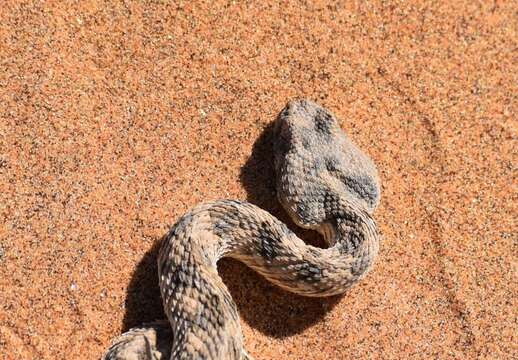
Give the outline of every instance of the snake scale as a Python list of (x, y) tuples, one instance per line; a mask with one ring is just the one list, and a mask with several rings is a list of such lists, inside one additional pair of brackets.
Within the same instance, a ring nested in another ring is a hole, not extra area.
[(276, 119), (273, 129), (274, 163), (278, 200), (296, 224), (303, 228), (316, 230), (323, 236), (329, 247), (324, 249), (305, 244), (283, 223), (269, 213), (250, 203), (234, 200), (221, 200), (198, 205), (181, 217), (165, 237), (158, 256), (159, 282), (163, 304), (168, 320), (144, 325), (130, 330), (115, 340), (102, 359), (208, 359), (252, 359), (245, 350), (236, 306), (217, 271), (216, 262), (223, 257), (230, 257), (241, 261), (281, 288), (301, 295), (319, 297), (339, 294), (363, 277), (371, 267), (379, 249), (379, 233), (371, 215), (379, 203), (380, 189), (376, 168), (370, 158), (356, 147), (342, 131), (334, 115), (324, 108), (308, 100), (294, 100), (289, 102)]

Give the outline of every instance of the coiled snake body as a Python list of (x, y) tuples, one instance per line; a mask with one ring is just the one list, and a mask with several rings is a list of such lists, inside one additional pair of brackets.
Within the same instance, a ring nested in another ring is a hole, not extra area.
[(284, 289), (301, 295), (322, 297), (342, 293), (366, 274), (378, 253), (379, 235), (371, 215), (379, 201), (379, 182), (375, 165), (342, 132), (334, 116), (325, 109), (308, 100), (296, 100), (288, 103), (279, 115), (274, 125), (274, 143), (276, 182), (278, 199), (295, 223), (301, 227), (315, 230), (322, 234), (330, 247), (323, 249), (307, 245), (277, 219), (267, 212), (250, 203), (233, 200), (222, 200), (198, 205), (179, 219), (164, 240), (158, 258), (159, 281), (163, 304), (169, 323), (159, 322), (132, 329), (117, 339), (104, 355), (103, 359), (250, 359), (245, 350), (236, 306), (217, 272), (216, 263), (221, 257), (230, 257), (240, 260), (272, 282)]

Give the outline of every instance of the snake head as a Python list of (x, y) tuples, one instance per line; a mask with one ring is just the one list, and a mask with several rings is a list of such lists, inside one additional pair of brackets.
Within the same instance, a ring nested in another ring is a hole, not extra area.
[[(318, 210), (326, 207), (323, 202), (326, 201), (325, 194), (334, 194), (333, 198), (347, 196), (355, 198), (371, 213), (376, 207), (380, 196), (378, 175), (375, 167), (370, 158), (359, 149), (343, 132), (337, 119), (330, 111), (309, 100), (297, 99), (289, 102), (277, 117), (274, 128), (274, 141), (275, 167), (279, 200), (292, 210), (293, 216), (314, 219), (300, 226), (322, 221), (327, 215)], [(294, 186), (283, 187), (283, 184), (297, 184), (296, 191)], [(312, 203), (306, 203), (303, 199), (312, 199)]]

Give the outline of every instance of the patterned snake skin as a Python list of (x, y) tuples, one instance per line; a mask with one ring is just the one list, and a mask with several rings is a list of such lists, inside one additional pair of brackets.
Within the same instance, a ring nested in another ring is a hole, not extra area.
[(274, 216), (252, 204), (235, 200), (222, 200), (198, 205), (179, 219), (164, 240), (158, 258), (159, 281), (163, 303), (169, 322), (156, 322), (133, 329), (116, 339), (102, 359), (252, 359), (243, 348), (243, 339), (236, 307), (216, 268), (217, 260), (223, 257), (238, 259), (283, 289), (306, 296), (323, 297), (342, 293), (366, 274), (378, 253), (379, 235), (371, 215), (379, 202), (380, 190), (376, 168), (370, 159), (345, 136), (333, 115), (325, 109), (308, 100), (296, 100), (288, 103), (279, 115), (274, 126), (274, 143), (276, 182), (278, 199), (295, 223), (301, 227), (315, 230), (322, 234), (329, 247), (324, 249), (307, 245)]

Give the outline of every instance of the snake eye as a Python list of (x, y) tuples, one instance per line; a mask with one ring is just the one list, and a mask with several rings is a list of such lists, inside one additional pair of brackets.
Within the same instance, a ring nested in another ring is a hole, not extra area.
[(337, 158), (333, 156), (330, 156), (325, 159), (325, 163), (326, 169), (330, 172), (335, 172), (339, 170), (340, 164), (340, 160)]

